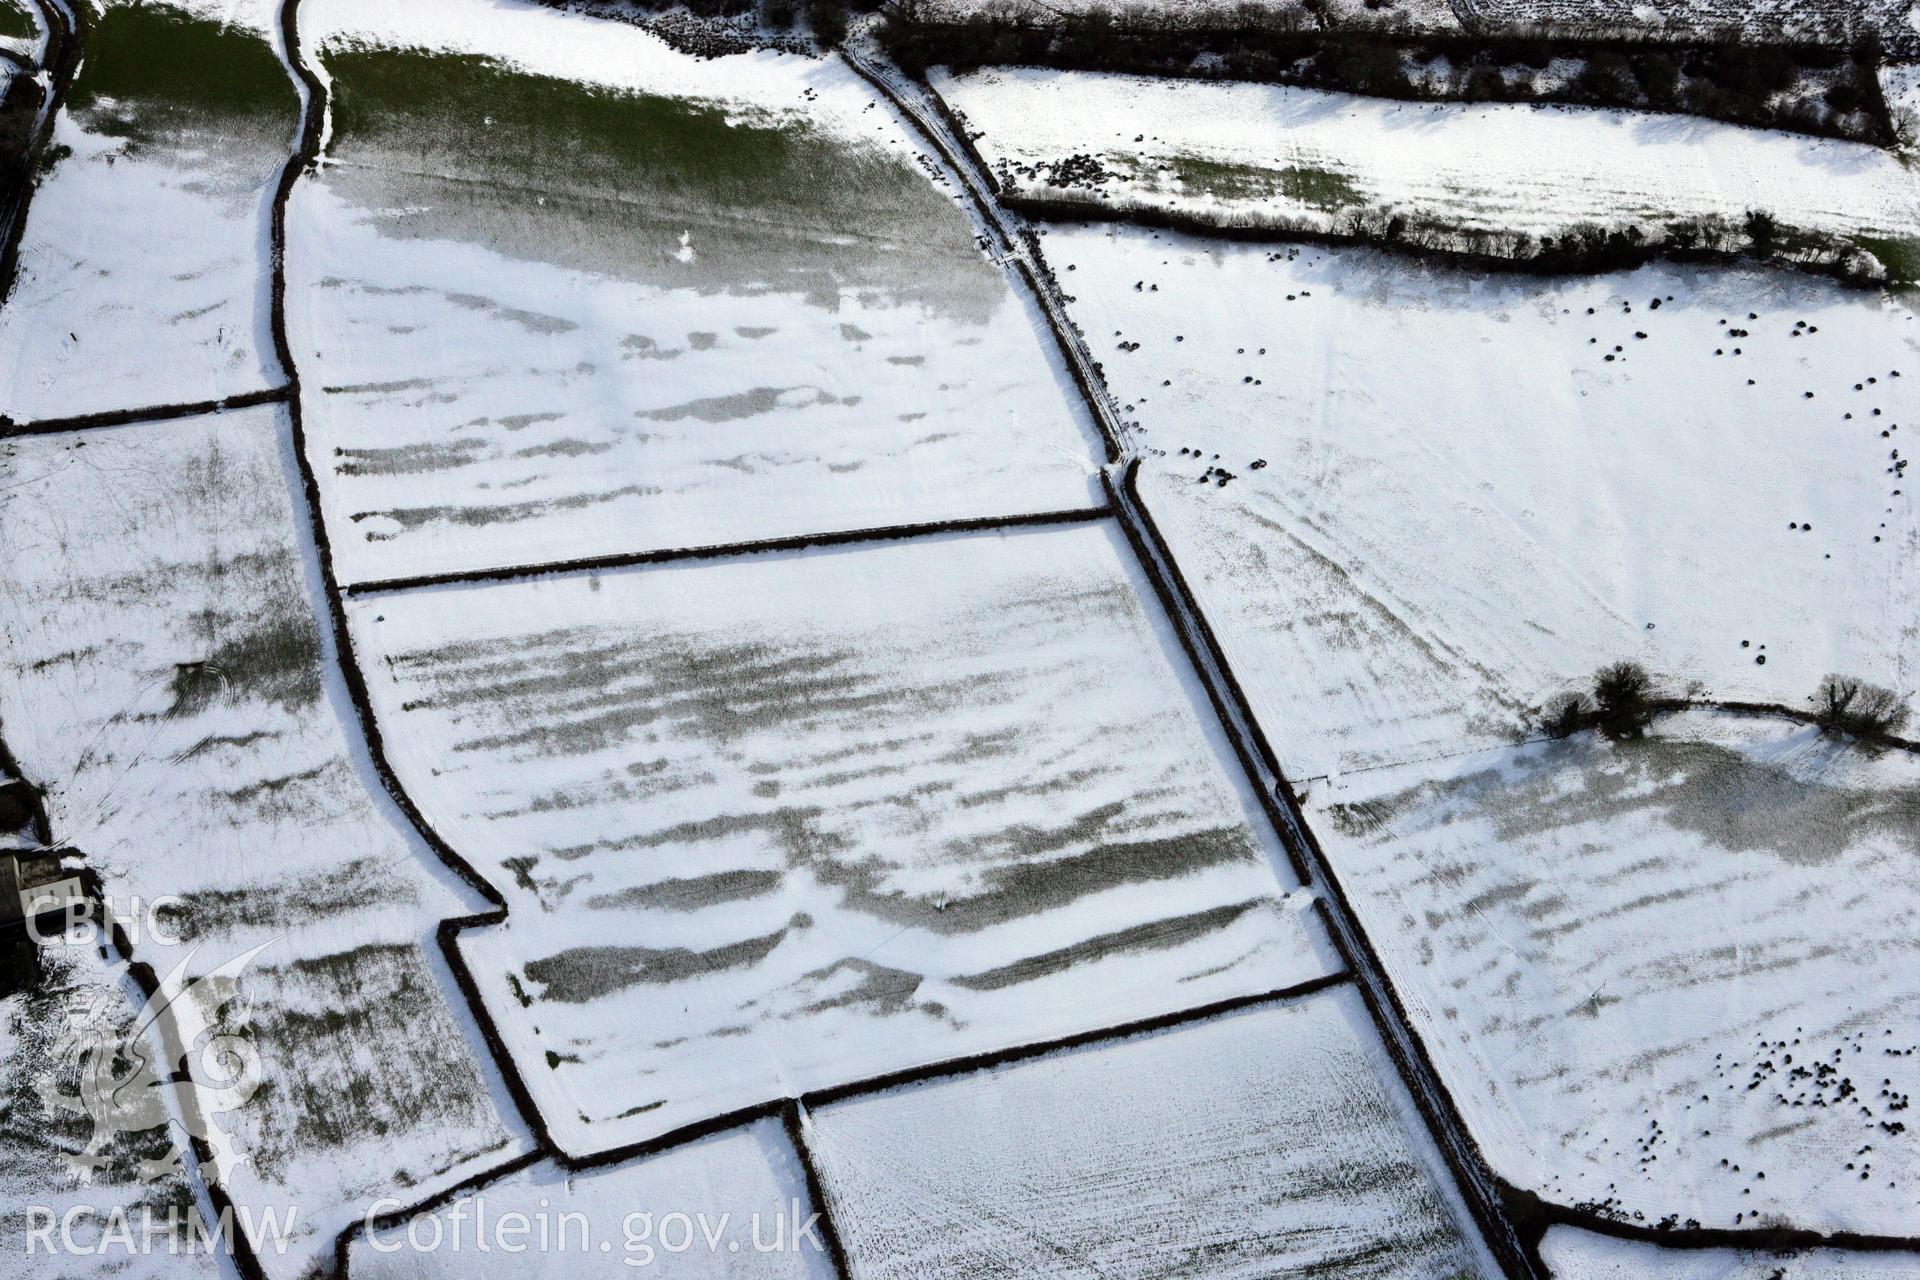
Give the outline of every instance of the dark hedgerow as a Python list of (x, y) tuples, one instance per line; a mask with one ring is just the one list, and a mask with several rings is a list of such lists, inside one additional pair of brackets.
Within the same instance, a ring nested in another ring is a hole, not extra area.
[(1869, 683), (1856, 677), (1828, 674), (1813, 697), (1815, 719), (1825, 732), (1869, 738), (1883, 737), (1899, 732), (1909, 718), (1909, 709), (1900, 695), (1891, 689)]
[(817, 42), (824, 47), (835, 47), (841, 43), (847, 32), (847, 12), (843, 0), (810, 0), (808, 8), (808, 24)]
[[(1545, 101), (1630, 109), (1680, 110), (1728, 121), (1887, 144), (1894, 125), (1878, 90), (1879, 51), (1875, 46), (1747, 45), (1707, 38), (1652, 42), (1628, 29), (1577, 38), (1531, 34), (1415, 32), (1382, 20), (1314, 18), (1297, 10), (1244, 6), (1173, 25), (1146, 20), (1141, 10), (1097, 5), (1075, 10), (1049, 9), (1045, 22), (1014, 6), (993, 6), (958, 17), (928, 12), (920, 0), (889, 0), (879, 38), (894, 61), (911, 75), (938, 63), (962, 72), (985, 65), (1018, 65), (1297, 84), (1408, 100)], [(1533, 77), (1556, 58), (1570, 59), (1581, 68), (1564, 84)], [(1453, 71), (1430, 75), (1439, 58)]]
[(1597, 709), (1595, 720), (1602, 732), (1616, 739), (1640, 736), (1651, 722), (1654, 712), (1652, 681), (1645, 669), (1633, 662), (1617, 662), (1601, 669), (1595, 674), (1593, 696)]
[(1547, 704), (1541, 715), (1541, 728), (1550, 737), (1557, 739), (1567, 738), (1591, 725), (1595, 716), (1595, 705), (1584, 693), (1568, 693)]
[(0, 98), (0, 216), (5, 216), (27, 181), (28, 157), (31, 146), (33, 127), (45, 95), (38, 81), (28, 75), (17, 75), (10, 80)]

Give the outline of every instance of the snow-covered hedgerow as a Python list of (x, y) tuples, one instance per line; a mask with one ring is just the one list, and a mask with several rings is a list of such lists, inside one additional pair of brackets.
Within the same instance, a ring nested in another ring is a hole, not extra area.
[(1654, 1244), (1612, 1238), (1576, 1228), (1557, 1227), (1547, 1231), (1541, 1250), (1556, 1280), (1783, 1280), (1790, 1275), (1795, 1280), (1913, 1280), (1920, 1275), (1920, 1253), (1828, 1249), (1667, 1249)]

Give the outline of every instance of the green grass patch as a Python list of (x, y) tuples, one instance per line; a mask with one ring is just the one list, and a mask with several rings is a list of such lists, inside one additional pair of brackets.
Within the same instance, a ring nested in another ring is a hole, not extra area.
[(480, 55), (431, 53), (420, 49), (351, 47), (327, 52), (326, 61), (334, 82), (334, 150), (344, 158), (480, 178), (496, 184), (710, 209), (747, 209), (760, 219), (870, 228), (874, 220), (915, 221), (956, 216), (905, 156), (830, 135), (797, 116), (727, 109), (721, 103), (607, 89), (521, 70)]
[(1852, 241), (1861, 248), (1871, 253), (1887, 268), (1890, 285), (1902, 288), (1910, 288), (1920, 283), (1920, 239), (1855, 235)]
[(1346, 176), (1333, 171), (1304, 166), (1289, 166), (1279, 171), (1282, 193), (1295, 201), (1330, 212), (1365, 206), (1365, 198)]
[(289, 75), (271, 47), (258, 34), (164, 6), (148, 4), (138, 6), (114, 5), (96, 18), (90, 29), (80, 70), (69, 94), (68, 105), (91, 128), (147, 142), (179, 127), (229, 127), (251, 123), (290, 133), (298, 117), (299, 99)]
[(1173, 157), (1167, 162), (1172, 175), (1189, 194), (1206, 194), (1226, 202), (1266, 201), (1277, 196), (1330, 213), (1363, 206), (1366, 200), (1345, 175), (1317, 167), (1287, 166), (1276, 169), (1183, 155)]

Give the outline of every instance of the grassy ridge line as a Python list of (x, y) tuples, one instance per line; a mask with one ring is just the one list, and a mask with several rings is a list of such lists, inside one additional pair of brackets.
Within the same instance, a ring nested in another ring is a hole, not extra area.
[[(1032, 220), (1068, 223), (1123, 223), (1246, 242), (1371, 246), (1422, 259), (1483, 270), (1539, 276), (1623, 270), (1662, 260), (1709, 265), (1754, 261), (1778, 263), (1860, 288), (1909, 287), (1920, 282), (1920, 238), (1905, 240), (1865, 233), (1845, 234), (1805, 230), (1751, 215), (1740, 226), (1716, 214), (1677, 218), (1649, 229), (1570, 225), (1558, 238), (1451, 226), (1433, 217), (1415, 219), (1363, 205), (1351, 183), (1338, 173), (1293, 167), (1271, 170), (1185, 158), (1196, 176), (1243, 188), (1257, 182), (1343, 218), (1321, 221), (1256, 210), (1213, 214), (1147, 203), (1148, 197), (1050, 187), (1043, 192), (1010, 188), (980, 151), (965, 113), (924, 81), (939, 118), (973, 163), (975, 173), (1002, 206)], [(1885, 269), (1882, 277), (1860, 255), (1864, 252)]]

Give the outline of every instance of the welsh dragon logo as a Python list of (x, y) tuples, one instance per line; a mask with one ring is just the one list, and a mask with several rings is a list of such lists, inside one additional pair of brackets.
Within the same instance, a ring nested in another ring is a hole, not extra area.
[[(65, 1028), (53, 1048), (52, 1064), (36, 1081), (38, 1094), (47, 1108), (87, 1117), (93, 1125), (88, 1143), (68, 1161), (83, 1183), (111, 1163), (115, 1135), (167, 1128), (174, 1139), (164, 1155), (136, 1161), (141, 1181), (154, 1182), (181, 1167), (184, 1137), (204, 1141), (212, 1159), (201, 1163), (203, 1176), (213, 1181), (250, 1158), (237, 1150), (215, 1117), (244, 1106), (262, 1084), (261, 1059), (248, 1033), (248, 1017), (238, 989), (237, 975), (270, 943), (256, 947), (200, 976), (187, 978), (196, 950), (167, 974), (130, 1023), (121, 985), (117, 980), (69, 1001)], [(169, 1071), (161, 1054), (178, 1054)], [(113, 975), (124, 976), (125, 963)]]

